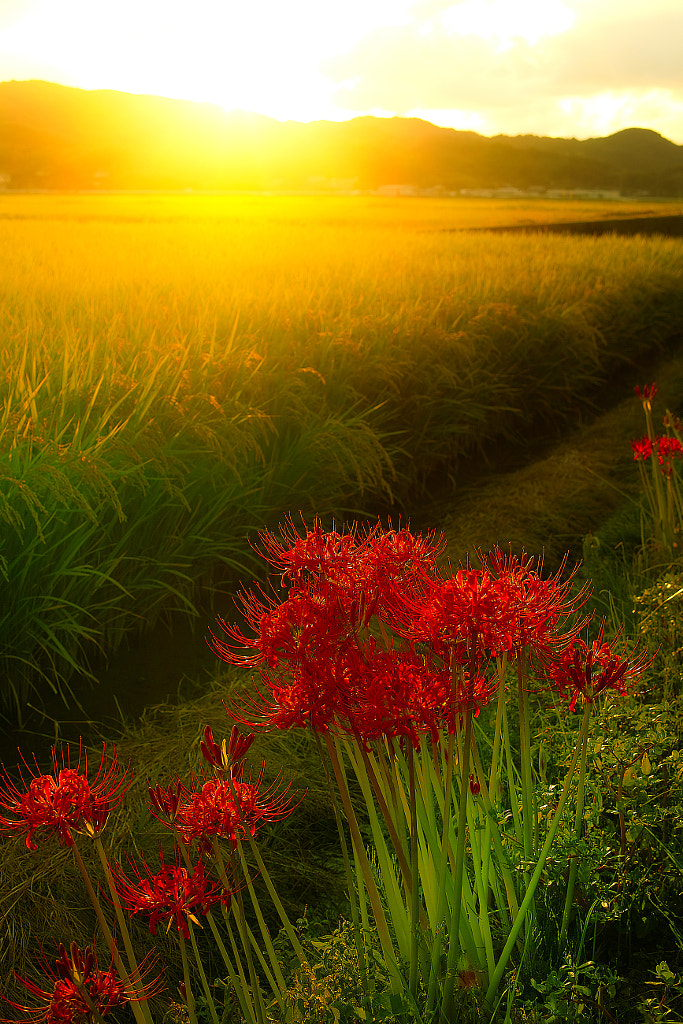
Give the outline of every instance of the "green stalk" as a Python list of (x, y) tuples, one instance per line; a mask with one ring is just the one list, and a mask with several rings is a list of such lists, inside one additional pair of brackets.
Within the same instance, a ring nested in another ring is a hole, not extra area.
[[(251, 944), (246, 933), (246, 922), (243, 903), (240, 889), (232, 891), (232, 909), (234, 914), (243, 948), (246, 957), (250, 983), (253, 995), (253, 999), (259, 1024), (265, 1024), (265, 1017), (260, 990), (251, 952)], [(231, 891), (229, 885), (222, 854), (215, 835), (213, 841), (213, 847), (214, 855), (222, 883), (226, 892)]]
[(351, 833), (355, 853), (359, 863), (377, 927), (386, 967), (391, 979), (392, 992), (397, 995), (405, 989), (398, 967), (386, 919), (379, 894), (366, 853), (358, 824), (335, 746), (328, 733), (325, 733), (325, 740), (328, 752)]
[(439, 902), (433, 942), (428, 992), (426, 1016), (429, 1018), (435, 1007), (439, 963), (445, 928), (441, 923), (444, 917), (446, 908), (445, 879), (448, 860), (451, 802), (453, 756), (454, 750), (454, 735), (449, 733), (446, 757), (446, 778), (444, 790), (444, 804), (442, 818), (442, 836), (438, 883)]
[(494, 961), (494, 957), (490, 925), (489, 898), (489, 873), (488, 852), (481, 841), (482, 834), (486, 843), (485, 829), (482, 825), (482, 815), (481, 808), (475, 805), (473, 799), (468, 801), (468, 813), (467, 817), (474, 878), (474, 886), (479, 907), (478, 920), (478, 931), (482, 942), (478, 950), (479, 963), (485, 960), (488, 973), (492, 972)]
[(180, 928), (178, 932), (183, 970), (186, 1001), (186, 1006), (190, 1020), (190, 1024), (198, 1024), (196, 1014), (194, 997), (192, 992), (186, 948), (184, 936)]
[(399, 948), (400, 954), (407, 963), (410, 959), (410, 926), (409, 915), (394, 865), (391, 858), (379, 819), (363, 760), (350, 744), (346, 744), (347, 755), (361, 788), (370, 821), (374, 845), (384, 886), (385, 895)]
[[(239, 819), (258, 865), (260, 873), (265, 883), (279, 917), (285, 929), (291, 944), (302, 966), (307, 965), (306, 956), (284, 908), (261, 855), (254, 837), (244, 819), (241, 806), (235, 788), (231, 773), (228, 773), (228, 779), (235, 806), (237, 810)], [(214, 849), (217, 849), (217, 845), (214, 841)]]
[[(499, 761), (501, 754), (502, 732), (502, 718), (506, 699), (505, 676), (507, 665), (507, 653), (497, 660), (498, 676), (498, 689), (495, 724), (494, 729), (494, 741), (491, 759), (489, 786), (489, 796), (491, 803), (498, 800)], [(484, 782), (480, 777), (479, 782), (483, 788)]]
[(246, 994), (247, 989), (246, 982), (246, 978), (243, 979), (243, 984), (237, 976), (234, 968), (219, 932), (211, 911), (208, 910), (206, 916), (225, 965), (229, 975), (233, 990), (240, 1003), (240, 1007), (245, 1018), (250, 1024), (255, 1024), (255, 1018), (252, 1006)]
[[(243, 873), (256, 915), (263, 941), (269, 956), (277, 984), (270, 984), (277, 999), (279, 992), (285, 992), (287, 988), (272, 941), (270, 934), (265, 921), (254, 889), (250, 871), (245, 858), (241, 842), (237, 842), (237, 848)], [(258, 953), (260, 952), (254, 939), (254, 945)]]
[[(527, 864), (533, 860), (533, 795), (529, 709), (528, 693), (525, 686), (524, 655), (520, 654), (517, 659), (520, 742), (520, 762), (521, 796), (522, 801), (524, 854)], [(525, 869), (525, 879), (528, 885), (528, 869)]]
[(572, 760), (564, 782), (563, 789), (555, 815), (546, 835), (546, 839), (516, 919), (513, 925), (490, 982), (484, 1001), (485, 1008), (490, 1011), (499, 985), (525, 918), (531, 906), (534, 894), (543, 870), (559, 825), (570, 790), (583, 741), (583, 734), (587, 735), (590, 713), (586, 709), (582, 723), (580, 739), (576, 746)]
[[(504, 851), (496, 817), (496, 813), (484, 784), (482, 782), (480, 792), (482, 797), (487, 818), (487, 824), (490, 824), (490, 832), (499, 869), (501, 873), (506, 892), (510, 917), (514, 920), (519, 909), (512, 875), (507, 856)], [(471, 751), (476, 773), (479, 778), (483, 779), (483, 768), (476, 740), (473, 734), (471, 746)], [(501, 911), (505, 911), (505, 907), (500, 907)]]
[[(131, 937), (116, 888), (107, 856), (100, 836), (96, 835), (93, 840), (103, 868), (111, 895), (131, 970), (135, 982), (141, 981), (139, 968), (133, 948)], [(146, 1001), (143, 1005), (143, 1013), (148, 1019), (151, 1024), (151, 1015)]]
[[(347, 844), (338, 803), (318, 733), (314, 732), (315, 737), (331, 800), (340, 841), (345, 870), (347, 890), (349, 897), (355, 945), (362, 976), (364, 999), (370, 1009), (372, 1005), (364, 939), (359, 926), (358, 908), (356, 902), (355, 885), (350, 863)], [(367, 910), (364, 895), (360, 889), (363, 884), (359, 872), (355, 872), (359, 886), (359, 900), (361, 904), (364, 935), (368, 930)]]
[[(575, 819), (575, 840), (578, 845), (580, 841), (583, 827), (583, 821), (585, 786), (588, 733), (588, 727), (582, 733), (582, 740)], [(577, 851), (571, 859), (559, 941), (559, 955), (563, 954), (566, 942), (572, 901), (579, 864), (579, 856)], [(584, 716), (590, 718), (592, 704), (586, 702)]]
[(451, 1023), (453, 1015), (453, 999), (456, 970), (456, 961), (460, 948), (460, 919), (461, 915), (467, 810), (467, 801), (469, 790), (470, 758), (470, 747), (472, 732), (472, 708), (468, 707), (465, 713), (465, 734), (461, 757), (461, 775), (458, 829), (454, 876), (454, 888), (449, 931), (449, 945), (443, 1002), (441, 1010), (441, 1020)]
[(197, 945), (192, 922), (188, 920), (188, 927), (196, 964), (199, 971), (202, 985), (209, 1010), (214, 1024), (219, 1024), (218, 1016), (216, 1010), (215, 1005), (208, 983)]
[[(101, 930), (103, 934), (119, 974), (125, 986), (133, 993), (137, 990), (124, 966), (121, 958), (113, 939), (112, 933), (106, 921), (99, 901), (96, 895), (86, 868), (76, 843), (72, 836), (73, 844), (71, 848), (73, 852)], [(130, 1001), (131, 1008), (138, 1024), (151, 1024), (151, 1019), (148, 1015), (149, 1009), (145, 1001), (143, 1009), (143, 1003), (135, 1000)]]
[(519, 812), (519, 800), (514, 773), (514, 762), (512, 754), (508, 718), (504, 710), (503, 717), (503, 732), (505, 752), (506, 770), (508, 784), (510, 808), (511, 809), (516, 838), (518, 845), (522, 849), (524, 844), (522, 828), (522, 823)]
[(413, 998), (417, 998), (418, 960), (419, 903), (418, 870), (417, 821), (415, 785), (414, 759), (412, 743), (408, 743), (408, 761), (410, 808), (410, 846), (412, 891), (410, 895), (411, 900), (410, 917), (411, 934), (409, 980), (409, 990)]
[[(413, 880), (416, 876), (413, 872), (413, 867), (409, 865), (404, 847), (400, 839), (396, 812), (392, 815), (390, 811), (376, 773), (361, 738), (356, 735), (356, 747), (360, 750), (368, 777), (377, 801), (398, 859), (407, 893), (411, 896), (413, 889)], [(384, 761), (385, 773), (389, 774), (388, 766)], [(391, 790), (395, 797), (395, 791), (392, 784)]]

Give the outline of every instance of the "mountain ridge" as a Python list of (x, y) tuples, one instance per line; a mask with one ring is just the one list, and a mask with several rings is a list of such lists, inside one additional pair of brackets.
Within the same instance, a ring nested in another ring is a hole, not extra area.
[(472, 131), (440, 127), (418, 118), (382, 118), (366, 115), (344, 121), (282, 122), (248, 111), (227, 111), (215, 104), (106, 90), (83, 90), (38, 80), (0, 82), (0, 181), (5, 189), (162, 188), (185, 189), (376, 189), (382, 185), (403, 183), (422, 188), (450, 191), (466, 188), (611, 189), (627, 194), (683, 196), (683, 147), (646, 128), (628, 128), (606, 137), (581, 140), (547, 136), (484, 136)]

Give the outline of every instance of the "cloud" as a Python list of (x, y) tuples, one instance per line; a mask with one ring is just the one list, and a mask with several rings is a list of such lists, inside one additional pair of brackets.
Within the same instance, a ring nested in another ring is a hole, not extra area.
[(553, 69), (552, 80), (555, 93), (566, 91), (584, 95), (605, 89), (662, 88), (683, 90), (683, 62), (681, 58), (681, 42), (683, 38), (683, 6), (645, 8), (641, 5), (624, 9), (610, 3), (597, 5), (600, 9), (593, 18), (577, 19), (574, 26), (565, 35), (548, 40), (543, 47), (543, 60), (547, 67)]
[(494, 31), (481, 12), (502, 9), (503, 0), (466, 0), (456, 5), (427, 0), (415, 6), (411, 23), (376, 29), (341, 57), (325, 63), (325, 71), (338, 81), (347, 80), (334, 96), (334, 102), (348, 110), (362, 111), (377, 107), (403, 114), (418, 111), (443, 111), (440, 123), (449, 123), (446, 111), (453, 110), (461, 121), (480, 119), (483, 132), (526, 132), (560, 134), (559, 124), (574, 125), (573, 135), (596, 124), (623, 127), (635, 122), (623, 119), (641, 114), (658, 117), (658, 122), (644, 125), (661, 131), (660, 122), (679, 137), (683, 135), (683, 63), (680, 56), (680, 41), (683, 37), (683, 7), (661, 1), (645, 8), (639, 0), (573, 0), (555, 6), (555, 23), (547, 21), (544, 35), (534, 33), (528, 0), (518, 22), (510, 17)]

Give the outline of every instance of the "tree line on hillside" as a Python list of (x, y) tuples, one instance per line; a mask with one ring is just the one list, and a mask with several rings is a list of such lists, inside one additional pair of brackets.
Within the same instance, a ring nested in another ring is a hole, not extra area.
[(605, 138), (581, 140), (527, 136), (486, 138), (474, 132), (442, 128), (416, 118), (359, 117), (345, 122), (282, 123), (260, 115), (225, 111), (217, 105), (108, 91), (87, 91), (39, 81), (0, 82), (0, 186), (9, 189), (269, 189), (372, 190), (391, 183), (451, 191), (470, 188), (571, 189), (614, 189), (626, 194), (683, 196), (683, 148), (648, 129), (630, 128)]

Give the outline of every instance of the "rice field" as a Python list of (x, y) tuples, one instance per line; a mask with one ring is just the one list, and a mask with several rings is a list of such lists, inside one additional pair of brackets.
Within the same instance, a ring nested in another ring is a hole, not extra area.
[[(86, 670), (93, 650), (111, 651), (132, 630), (143, 630), (170, 606), (192, 613), (217, 572), (254, 572), (247, 535), (292, 513), (350, 516), (380, 510), (406, 514), (449, 474), (457, 484), (464, 459), (506, 437), (524, 443), (536, 430), (558, 430), (613, 372), (681, 336), (683, 243), (675, 239), (478, 234), (450, 229), (616, 216), (614, 204), (472, 200), (277, 197), (0, 195), (0, 570), (4, 576), (0, 644), (5, 714), (19, 718), (32, 690), (67, 688), (72, 672)], [(633, 216), (643, 205), (618, 204), (618, 214)], [(652, 213), (680, 213), (682, 208), (657, 204)]]

